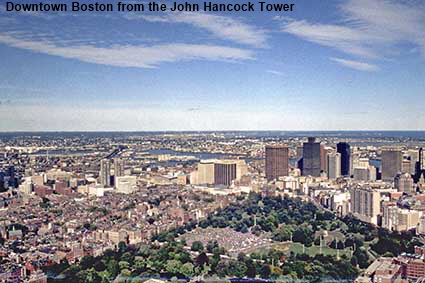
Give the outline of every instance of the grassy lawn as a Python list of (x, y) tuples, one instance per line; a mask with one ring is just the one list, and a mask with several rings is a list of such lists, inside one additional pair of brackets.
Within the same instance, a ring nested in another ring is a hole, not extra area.
[[(303, 253), (303, 248), (302, 244), (298, 243), (284, 243), (282, 244), (274, 244), (273, 247), (274, 248), (288, 253), (292, 251), (293, 252), (297, 254), (299, 254)], [(314, 246), (310, 247), (305, 247), (305, 253), (311, 256), (313, 256), (320, 253), (320, 247), (318, 246)], [(337, 250), (326, 246), (322, 247), (322, 253), (325, 255), (337, 255)], [(340, 249), (339, 254), (341, 257), (344, 253), (347, 257), (351, 257), (351, 251), (348, 247), (347, 249), (341, 250)]]

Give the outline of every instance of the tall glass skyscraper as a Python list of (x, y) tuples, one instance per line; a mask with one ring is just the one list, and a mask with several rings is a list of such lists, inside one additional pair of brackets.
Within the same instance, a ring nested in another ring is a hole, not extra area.
[(303, 144), (303, 165), (302, 176), (311, 176), (318, 177), (321, 175), (322, 167), (322, 148), (320, 143), (316, 142), (314, 137), (309, 137), (308, 142)]
[(344, 176), (349, 176), (350, 174), (350, 145), (347, 143), (345, 142), (341, 142), (337, 144), (337, 152), (341, 154), (341, 174)]

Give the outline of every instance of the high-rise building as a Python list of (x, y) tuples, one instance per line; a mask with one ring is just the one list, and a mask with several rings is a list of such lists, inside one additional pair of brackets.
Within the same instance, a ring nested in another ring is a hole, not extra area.
[(412, 175), (415, 175), (416, 173), (417, 163), (418, 165), (419, 159), (419, 150), (417, 149), (409, 149), (407, 152), (408, 159), (410, 160), (410, 169), (409, 173)]
[(409, 194), (414, 192), (415, 187), (414, 186), (414, 181), (410, 174), (408, 173), (398, 173), (394, 179), (394, 185), (396, 190), (397, 188), (397, 191), (402, 192)]
[(243, 176), (249, 175), (248, 174), (248, 167), (245, 160), (239, 159), (241, 160), (236, 160), (236, 165), (237, 163), (236, 170), (236, 180), (241, 180)]
[(325, 145), (321, 144), (320, 145), (320, 152), (321, 172), (326, 172), (327, 168), (327, 160), (328, 162), (327, 155), (328, 153), (325, 147)]
[(331, 179), (335, 179), (340, 177), (341, 175), (341, 154), (336, 152), (333, 152), (327, 155), (328, 162), (327, 160), (327, 170), (328, 178)]
[(7, 170), (7, 176), (9, 176), (9, 180), (8, 183), (9, 187), (16, 187), (18, 183), (17, 182), (15, 174), (15, 167), (12, 165), (10, 165)]
[(396, 147), (383, 147), (382, 150), (381, 160), (382, 164), (382, 180), (390, 182), (393, 181), (395, 176), (402, 171), (402, 164), (403, 156), (400, 148)]
[(24, 194), (31, 194), (33, 190), (34, 186), (34, 184), (32, 182), (30, 177), (28, 178), (26, 178), (23, 183), (19, 185), (19, 191)]
[(315, 141), (315, 138), (309, 136), (308, 142), (303, 144), (303, 167), (302, 176), (309, 176), (319, 177), (321, 174), (323, 164), (321, 159), (323, 154), (321, 144)]
[(402, 167), (401, 172), (404, 173), (409, 173), (410, 175), (411, 167), (411, 160), (407, 159), (403, 159), (402, 162)]
[(135, 191), (136, 191), (137, 187), (136, 185), (137, 183), (137, 177), (135, 176), (117, 176), (115, 182), (116, 191), (122, 193), (129, 194)]
[(115, 178), (117, 177), (124, 176), (124, 161), (122, 159), (116, 158), (114, 160), (114, 174)]
[(350, 150), (350, 146), (348, 143), (344, 142), (341, 142), (337, 144), (337, 152), (341, 154), (341, 174), (344, 176), (348, 176), (351, 174), (350, 171), (350, 154), (351, 154)]
[(359, 166), (360, 167), (354, 167), (354, 169), (352, 171), (353, 175), (353, 179), (356, 181), (375, 181), (377, 177), (376, 174), (376, 169), (374, 166), (368, 165), (363, 167)]
[(277, 180), (279, 177), (288, 176), (289, 168), (289, 151), (287, 146), (266, 146), (265, 151), (266, 177), (268, 181)]
[(102, 159), (100, 163), (100, 183), (105, 187), (110, 187), (111, 185), (111, 164), (109, 159)]
[(419, 168), (420, 172), (424, 171), (425, 169), (425, 150), (422, 148), (420, 148), (419, 153)]
[(237, 163), (233, 161), (219, 161), (214, 164), (214, 184), (218, 185), (222, 185), (229, 186), (233, 183), (231, 182), (236, 179), (237, 171)]
[(202, 160), (198, 165), (197, 176), (193, 179), (192, 183), (207, 185), (223, 185), (230, 186), (234, 180), (240, 180), (243, 176), (247, 175), (248, 171), (246, 163), (244, 160)]
[(214, 164), (215, 160), (203, 160), (198, 164), (198, 168), (197, 173), (198, 171), (197, 182), (199, 184), (214, 184)]
[(376, 225), (378, 222), (378, 216), (380, 213), (380, 193), (377, 191), (370, 188), (357, 187), (350, 189), (350, 197), (351, 211), (353, 215), (363, 221), (371, 223)]
[(296, 149), (296, 158), (298, 159), (302, 158), (303, 154), (303, 146), (297, 146)]
[(391, 202), (383, 203), (383, 208), (382, 227), (390, 230), (403, 231), (409, 230), (417, 227), (420, 222), (420, 215), (418, 211), (398, 208), (396, 203)]

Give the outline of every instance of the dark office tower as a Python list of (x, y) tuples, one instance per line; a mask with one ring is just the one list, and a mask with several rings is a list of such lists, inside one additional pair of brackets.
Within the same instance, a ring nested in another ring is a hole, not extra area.
[(214, 184), (221, 185), (229, 186), (233, 183), (231, 182), (236, 179), (237, 175), (237, 166), (236, 162), (230, 161), (220, 161), (214, 164)]
[(277, 180), (280, 177), (284, 176), (288, 176), (289, 168), (289, 151), (287, 146), (266, 146), (265, 150), (266, 156), (266, 175), (267, 181)]
[(302, 176), (309, 176), (319, 177), (321, 174), (323, 164), (321, 160), (323, 153), (322, 148), (320, 143), (315, 142), (315, 138), (309, 137), (308, 142), (303, 144), (303, 169)]
[(9, 184), (7, 184), (11, 187), (16, 187), (15, 169), (15, 167), (13, 166), (9, 166), (7, 172), (7, 176), (9, 176)]
[(325, 145), (321, 144), (320, 147), (320, 152), (321, 168), (321, 172), (326, 172), (327, 170), (327, 154), (328, 156), (326, 149), (325, 150)]
[(403, 155), (401, 149), (397, 147), (383, 147), (382, 150), (381, 158), (382, 168), (382, 180), (390, 182), (393, 181), (395, 176), (402, 171), (402, 165)]
[(0, 170), (0, 192), (4, 192), (5, 191), (5, 187), (8, 187), (4, 185), (4, 179), (5, 175), (3, 171), (2, 173)]
[(350, 146), (348, 143), (344, 142), (341, 142), (337, 144), (337, 152), (341, 154), (341, 174), (344, 176), (350, 176)]
[(303, 158), (301, 157), (297, 162), (297, 168), (301, 170), (302, 173), (303, 171)]

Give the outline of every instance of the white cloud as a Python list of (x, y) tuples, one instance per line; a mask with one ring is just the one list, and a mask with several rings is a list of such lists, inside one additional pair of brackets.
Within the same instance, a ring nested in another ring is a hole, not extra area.
[(280, 71), (272, 70), (268, 70), (265, 72), (278, 76), (282, 76), (285, 74), (281, 72)]
[(357, 70), (363, 71), (367, 71), (369, 72), (374, 71), (378, 71), (379, 69), (379, 67), (373, 64), (369, 64), (369, 63), (351, 60), (348, 60), (340, 58), (331, 58), (329, 59), (343, 66)]
[(371, 58), (378, 56), (373, 49), (365, 43), (372, 39), (369, 35), (359, 30), (345, 26), (321, 24), (313, 24), (303, 20), (299, 21), (291, 21), (283, 26), (283, 31), (297, 36), (309, 41), (325, 46), (334, 48), (346, 53)]
[(245, 23), (237, 19), (227, 16), (213, 15), (202, 12), (173, 12), (161, 16), (149, 15), (139, 15), (131, 14), (126, 17), (130, 19), (142, 18), (147, 21), (154, 22), (181, 23), (189, 24), (207, 30), (219, 38), (233, 41), (239, 43), (257, 47), (266, 47), (267, 36), (265, 31), (254, 26)]
[(423, 3), (418, 2), (414, 5), (408, 4), (412, 2), (398, 2), (390, 0), (347, 0), (340, 7), (342, 23), (332, 24), (312, 23), (305, 20), (277, 19), (282, 22), (282, 31), (295, 35), (301, 38), (324, 46), (331, 47), (348, 54), (366, 58), (374, 58), (392, 56), (400, 43), (409, 43), (420, 47), (425, 52), (425, 16)]
[(253, 59), (254, 55), (252, 51), (244, 49), (214, 45), (194, 44), (162, 44), (149, 46), (141, 45), (127, 45), (115, 46), (107, 48), (88, 45), (80, 45), (68, 47), (61, 47), (51, 41), (34, 41), (30, 39), (19, 39), (4, 33), (0, 35), (0, 42), (13, 47), (25, 49), (40, 53), (58, 56), (66, 58), (75, 59), (85, 62), (115, 66), (126, 67), (153, 68), (162, 63), (184, 61), (195, 60), (228, 61), (232, 62), (236, 61)]

